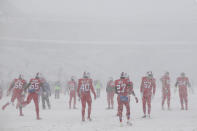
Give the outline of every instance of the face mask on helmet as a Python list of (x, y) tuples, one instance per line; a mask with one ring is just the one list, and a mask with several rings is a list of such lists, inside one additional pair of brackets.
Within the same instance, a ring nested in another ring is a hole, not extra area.
[(147, 74), (148, 77), (153, 77), (153, 75), (152, 71), (148, 71)]
[(83, 73), (83, 78), (88, 78), (88, 73), (86, 72)]
[(21, 73), (19, 76), (19, 79), (23, 79), (23, 75)]
[(126, 73), (122, 72), (120, 78), (123, 79), (125, 78), (125, 74)]
[(40, 77), (41, 79), (41, 74), (39, 72), (37, 73), (35, 78), (39, 79)]

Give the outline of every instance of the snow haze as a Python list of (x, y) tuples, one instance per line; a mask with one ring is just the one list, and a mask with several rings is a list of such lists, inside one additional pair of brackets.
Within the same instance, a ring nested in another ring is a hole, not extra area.
[[(174, 88), (175, 80), (184, 71), (189, 78), (193, 89), (196, 90), (197, 80), (197, 63), (196, 59), (197, 55), (197, 0), (13, 0), (0, 0), (0, 83), (4, 89), (4, 96), (10, 82), (21, 73), (28, 82), (30, 78), (35, 77), (36, 72), (41, 72), (48, 81), (55, 81), (60, 80), (63, 84), (73, 75), (77, 78), (81, 78), (84, 71), (90, 72), (92, 78), (101, 80), (105, 88), (107, 80), (111, 77), (118, 79), (123, 71), (128, 73), (134, 84), (134, 88), (138, 97), (140, 98), (139, 88), (142, 76), (148, 71), (152, 70), (157, 83), (157, 92), (156, 97), (153, 102), (153, 119), (144, 121), (138, 118), (142, 115), (142, 109), (141, 102), (137, 105), (132, 101), (131, 107), (133, 106), (131, 113), (135, 122), (133, 130), (158, 130), (178, 131), (182, 130), (187, 131), (197, 131), (197, 107), (196, 94), (189, 94), (190, 107), (188, 112), (181, 112), (179, 108), (179, 101), (178, 94), (173, 94), (172, 105), (172, 112), (161, 111), (161, 84), (159, 78), (168, 70), (172, 79), (171, 84)], [(56, 101), (53, 96), (49, 99), (52, 101), (52, 110), (40, 111), (43, 118), (40, 123), (35, 122), (33, 111), (34, 111), (34, 104), (24, 109), (25, 116), (19, 119), (16, 110), (11, 106), (4, 112), (0, 110), (0, 130), (39, 130), (39, 128), (47, 130), (77, 130), (81, 129), (86, 130), (112, 130), (117, 131), (122, 129), (118, 125), (118, 118), (115, 116), (116, 112), (116, 108), (111, 112), (104, 110), (107, 104), (106, 99), (106, 93), (103, 89), (101, 98), (93, 102), (93, 122), (82, 124), (80, 113), (81, 105), (78, 101), (79, 110), (68, 110), (68, 96), (62, 95), (61, 99)], [(5, 96), (0, 102), (0, 107), (11, 98)], [(132, 130), (130, 127), (124, 127), (124, 130)]]

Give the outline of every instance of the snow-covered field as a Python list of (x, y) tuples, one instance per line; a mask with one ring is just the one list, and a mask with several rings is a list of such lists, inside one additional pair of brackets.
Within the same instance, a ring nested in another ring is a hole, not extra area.
[[(172, 88), (176, 79), (182, 71), (185, 71), (191, 82), (192, 86), (195, 90), (196, 81), (195, 79), (197, 74), (195, 68), (197, 64), (194, 60), (196, 55), (196, 50), (197, 48), (195, 44), (161, 44), (159, 45), (147, 43), (139, 44), (122, 44), (66, 44), (44, 43), (29, 41), (15, 41), (1, 41), (0, 48), (1, 53), (0, 57), (1, 61), (0, 66), (0, 76), (4, 83), (9, 82), (20, 73), (24, 74), (26, 80), (35, 76), (35, 73), (39, 71), (45, 76), (47, 80), (52, 81), (60, 80), (64, 83), (73, 75), (75, 75), (77, 79), (81, 77), (83, 71), (86, 70), (90, 72), (93, 79), (98, 79), (102, 81), (104, 88), (106, 82), (111, 75), (116, 79), (119, 77), (120, 72), (124, 71), (128, 73), (134, 83), (135, 90), (138, 97), (140, 96), (139, 89), (140, 80), (147, 70), (152, 70), (157, 81), (157, 91), (156, 96), (152, 102), (152, 119), (141, 119), (142, 114), (142, 106), (141, 101), (137, 105), (132, 99), (131, 104), (131, 115), (133, 126), (131, 127), (125, 126), (120, 128), (118, 119), (116, 116), (117, 108), (115, 96), (115, 110), (106, 110), (107, 105), (105, 92), (103, 89), (101, 97), (95, 101), (93, 99), (92, 112), (93, 121), (82, 123), (81, 120), (81, 104), (77, 102), (78, 110), (69, 110), (68, 105), (68, 96), (62, 95), (60, 100), (55, 100), (53, 95), (51, 98), (52, 108), (51, 110), (44, 110), (40, 109), (40, 114), (43, 119), (39, 121), (35, 119), (35, 113), (33, 101), (30, 105), (24, 108), (24, 117), (19, 117), (17, 112), (14, 106), (10, 106), (4, 111), (0, 110), (0, 131), (31, 131), (56, 130), (75, 131), (79, 130), (84, 131), (105, 131), (109, 130), (113, 131), (124, 130), (142, 131), (146, 130), (151, 131), (197, 131), (197, 94), (189, 94), (189, 111), (181, 111), (178, 94), (172, 93), (172, 111), (161, 111), (161, 84), (158, 80), (166, 70), (170, 71), (170, 75), (172, 79)], [(0, 102), (0, 107), (11, 98), (9, 97), (4, 97)], [(7, 87), (5, 83), (3, 87), (6, 91)]]
[[(172, 93), (172, 102), (171, 100), (172, 109), (171, 111), (165, 110), (161, 110), (161, 104), (160, 89), (158, 89), (156, 97), (152, 101), (152, 119), (142, 119), (142, 107), (141, 100), (137, 105), (132, 98), (131, 105), (131, 115), (133, 126), (127, 126), (125, 123), (123, 127), (120, 127), (118, 119), (116, 116), (117, 111), (116, 96), (114, 97), (115, 103), (115, 110), (106, 110), (107, 105), (105, 91), (103, 90), (100, 98), (93, 100), (92, 110), (92, 114), (93, 122), (85, 121), (87, 122), (81, 122), (81, 103), (77, 100), (77, 105), (78, 109), (74, 110), (70, 110), (68, 107), (68, 95), (61, 94), (61, 99), (55, 99), (53, 94), (50, 99), (52, 104), (52, 110), (42, 110), (40, 107), (40, 114), (43, 120), (36, 120), (34, 107), (33, 100), (31, 104), (24, 108), (24, 116), (22, 117), (18, 116), (18, 111), (14, 108), (16, 107), (11, 105), (4, 111), (0, 110), (0, 131), (51, 131), (56, 130), (75, 131), (79, 130), (84, 131), (119, 131), (121, 130), (128, 131), (126, 130), (139, 131), (197, 131), (197, 95), (189, 93), (189, 111), (181, 111), (177, 91), (176, 94)], [(11, 98), (9, 97), (4, 97), (0, 102), (0, 107)], [(136, 94), (139, 96), (139, 90), (135, 89)], [(124, 109), (124, 115), (125, 113), (125, 107)], [(124, 118), (125, 122), (126, 122), (125, 116)], [(39, 106), (41, 107), (41, 102)]]

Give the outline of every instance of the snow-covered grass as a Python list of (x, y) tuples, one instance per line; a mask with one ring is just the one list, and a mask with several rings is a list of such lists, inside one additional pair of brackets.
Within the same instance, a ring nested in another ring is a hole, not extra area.
[[(138, 131), (197, 131), (197, 94), (189, 94), (189, 111), (184, 111), (180, 110), (180, 106), (178, 94), (172, 93), (172, 98), (171, 105), (172, 109), (171, 111), (165, 110), (161, 110), (161, 103), (160, 90), (157, 90), (157, 94), (152, 102), (152, 115), (151, 119), (142, 119), (142, 108), (141, 99), (137, 105), (132, 96), (131, 105), (131, 115), (133, 126), (126, 126), (125, 107), (124, 110), (124, 126), (120, 128), (118, 118), (116, 115), (117, 111), (116, 96), (114, 97), (115, 103), (115, 110), (106, 110), (107, 104), (105, 91), (103, 90), (100, 98), (93, 100), (92, 109), (92, 122), (87, 121), (85, 122), (81, 122), (81, 102), (77, 101), (78, 110), (70, 110), (68, 107), (68, 95), (61, 94), (61, 99), (54, 99), (54, 95), (50, 98), (52, 105), (52, 110), (42, 110), (40, 102), (40, 114), (43, 119), (41, 120), (36, 120), (35, 113), (35, 108), (33, 102), (29, 105), (23, 109), (24, 115), (23, 117), (18, 116), (18, 111), (14, 108), (16, 107), (11, 105), (4, 111), (0, 110), (0, 131), (52, 131), (57, 130), (74, 131), (78, 130), (83, 131), (118, 131), (122, 130), (127, 131), (127, 130)], [(10, 97), (4, 97), (0, 102), (0, 106), (10, 99)], [(136, 94), (138, 94), (139, 90), (135, 88)]]
[[(104, 87), (107, 80), (111, 75), (115, 79), (119, 77), (120, 72), (124, 71), (128, 73), (134, 83), (135, 90), (138, 97), (140, 97), (139, 88), (141, 77), (149, 70), (153, 70), (157, 83), (157, 92), (155, 97), (152, 102), (152, 119), (141, 119), (142, 114), (142, 107), (141, 100), (137, 105), (132, 98), (131, 105), (131, 115), (133, 126), (131, 127), (125, 126), (120, 128), (118, 119), (116, 116), (117, 111), (116, 96), (115, 97), (115, 110), (106, 110), (107, 105), (105, 92), (103, 89), (101, 97), (95, 101), (93, 99), (92, 112), (93, 122), (81, 122), (81, 106), (80, 102), (77, 103), (78, 109), (76, 110), (69, 110), (68, 105), (68, 96), (61, 96), (61, 99), (57, 100), (52, 97), (51, 96), (52, 110), (44, 110), (40, 109), (40, 114), (43, 119), (39, 121), (37, 121), (35, 115), (33, 100), (31, 104), (24, 108), (24, 117), (19, 117), (15, 107), (10, 106), (4, 111), (0, 110), (0, 131), (40, 131), (46, 130), (50, 131), (55, 130), (75, 131), (79, 130), (84, 131), (116, 131), (120, 130), (145, 131), (197, 131), (197, 94), (193, 95), (189, 94), (189, 111), (181, 111), (178, 94), (174, 95), (172, 92), (172, 111), (161, 111), (161, 96), (160, 91), (161, 84), (159, 79), (166, 69), (170, 72), (172, 88), (177, 76), (183, 71), (185, 71), (191, 82), (194, 89), (195, 85), (196, 72), (195, 68), (197, 64), (194, 60), (196, 55), (197, 46), (184, 44), (163, 44), (159, 45), (153, 44), (133, 44), (129, 45), (113, 44), (57, 44), (53, 43), (25, 42), (21, 41), (11, 42), (2, 41), (0, 45), (0, 68), (0, 78), (6, 83), (8, 83), (20, 73), (24, 74), (26, 80), (34, 76), (37, 71), (43, 73), (47, 80), (52, 81), (60, 80), (64, 84), (73, 74), (78, 78), (80, 78), (84, 70), (90, 71), (92, 79), (98, 79), (102, 81)], [(0, 106), (6, 103), (11, 97), (4, 97), (0, 102)], [(6, 88), (8, 87), (5, 83), (2, 88)]]

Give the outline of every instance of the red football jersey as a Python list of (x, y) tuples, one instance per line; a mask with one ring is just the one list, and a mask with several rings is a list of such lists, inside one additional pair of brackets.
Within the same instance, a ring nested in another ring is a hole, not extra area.
[(29, 89), (30, 93), (32, 90), (36, 92), (39, 92), (40, 90), (41, 84), (41, 80), (36, 78), (32, 78), (29, 83), (30, 83)]
[(25, 84), (26, 86), (26, 81), (22, 79), (14, 79), (14, 80), (10, 88), (9, 87), (9, 91), (13, 88), (14, 93), (15, 92), (22, 93), (24, 89)]
[(82, 95), (86, 95), (86, 94), (90, 95), (90, 89), (94, 95), (95, 97), (96, 95), (96, 94), (93, 87), (92, 80), (93, 79), (85, 78), (81, 78), (83, 79), (79, 79), (77, 93), (78, 91), (78, 95), (81, 94)]
[(170, 77), (166, 75), (165, 75), (161, 78), (162, 86), (163, 88), (168, 89), (170, 88)]
[(152, 95), (152, 91), (153, 89), (153, 94), (155, 94), (156, 89), (156, 85), (155, 80), (156, 79), (152, 78), (151, 79), (147, 77), (143, 77), (142, 80), (141, 85), (140, 92), (144, 94), (142, 95)]
[(76, 91), (77, 85), (75, 81), (69, 81), (67, 84), (68, 87), (70, 91)]
[(131, 88), (133, 87), (129, 85), (133, 82), (131, 82), (127, 79), (119, 79), (115, 81), (115, 85), (116, 91), (117, 94), (123, 96), (128, 96), (131, 92), (133, 88)]
[(180, 88), (186, 88), (187, 86), (191, 86), (190, 85), (189, 81), (187, 77), (178, 77), (177, 79), (176, 86), (178, 86)]

